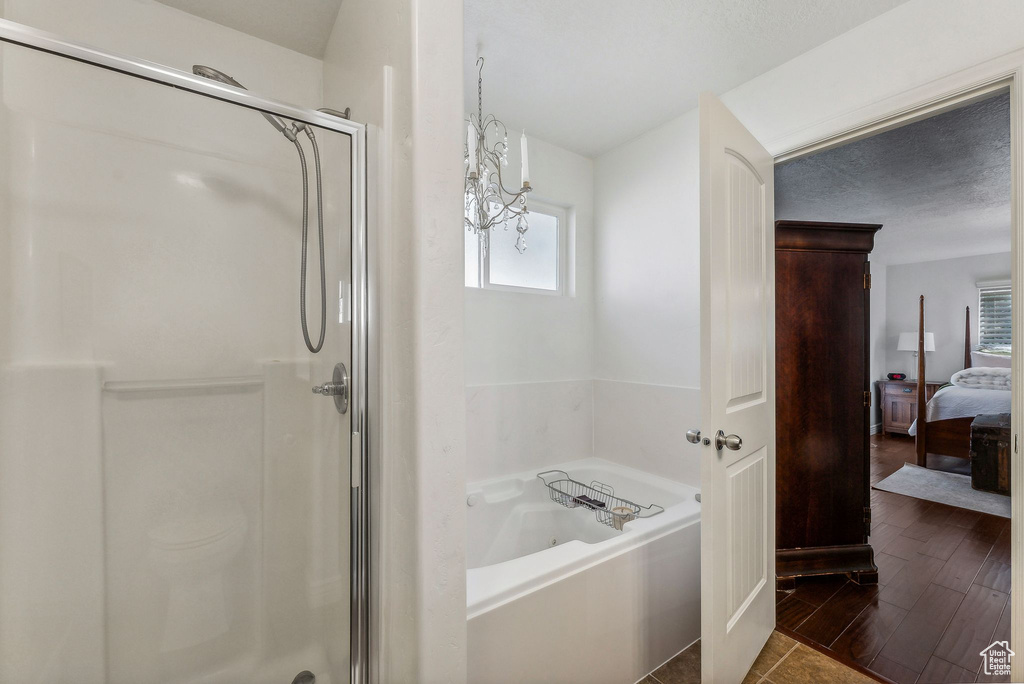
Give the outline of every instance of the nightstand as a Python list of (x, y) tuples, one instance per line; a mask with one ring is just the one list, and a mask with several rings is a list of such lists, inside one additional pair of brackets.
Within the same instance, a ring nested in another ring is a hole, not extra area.
[[(880, 399), (882, 408), (882, 435), (889, 433), (907, 434), (917, 415), (917, 385), (916, 381), (883, 380), (878, 382)], [(945, 383), (933, 382), (926, 382), (926, 396), (928, 400), (934, 395), (935, 391)]]

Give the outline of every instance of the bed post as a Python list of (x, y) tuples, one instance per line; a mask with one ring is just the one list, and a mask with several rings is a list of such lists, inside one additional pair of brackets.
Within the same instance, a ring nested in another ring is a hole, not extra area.
[(972, 368), (971, 349), (972, 351), (971, 336), (971, 326), (970, 307), (966, 306), (965, 329), (964, 352), (964, 369)]
[(926, 405), (927, 401), (926, 390), (925, 333), (924, 296), (921, 294), (919, 302), (918, 358), (917, 379), (917, 404), (916, 427), (916, 440), (917, 466), (927, 467), (926, 436)]

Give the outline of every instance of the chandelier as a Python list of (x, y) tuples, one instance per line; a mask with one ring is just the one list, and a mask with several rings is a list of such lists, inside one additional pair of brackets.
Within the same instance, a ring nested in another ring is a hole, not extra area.
[(467, 230), (477, 234), (486, 247), (489, 229), (501, 226), (506, 231), (513, 220), (518, 234), (515, 245), (520, 254), (526, 251), (526, 233), (529, 227), (528, 218), (527, 195), (530, 191), (527, 139), (524, 131), (521, 138), (522, 173), (520, 190), (514, 192), (505, 187), (502, 173), (508, 164), (508, 133), (504, 124), (491, 114), (484, 118), (482, 108), (482, 72), (484, 60), (482, 56), (477, 60), (478, 70), (478, 112), (469, 116), (465, 157), (466, 170), (465, 183), (465, 223)]

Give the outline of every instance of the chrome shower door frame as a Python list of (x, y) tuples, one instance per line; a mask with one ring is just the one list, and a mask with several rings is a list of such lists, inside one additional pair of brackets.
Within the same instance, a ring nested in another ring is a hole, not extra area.
[(367, 131), (365, 125), (267, 98), (159, 64), (106, 51), (0, 18), (0, 41), (47, 53), (189, 92), (337, 132), (350, 137), (352, 347), (350, 409), (351, 413), (351, 514), (350, 543), (351, 547), (350, 588), (350, 680), (352, 684), (367, 684), (370, 680), (369, 643), (370, 593), (369, 553), (370, 471), (368, 396), (371, 369), (368, 348), (370, 336), (370, 300), (367, 226)]

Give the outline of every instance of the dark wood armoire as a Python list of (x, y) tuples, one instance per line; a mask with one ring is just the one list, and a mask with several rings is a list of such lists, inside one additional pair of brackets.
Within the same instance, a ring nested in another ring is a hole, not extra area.
[(776, 221), (776, 444), (777, 448), (776, 507), (776, 571), (780, 588), (789, 588), (802, 576), (844, 574), (861, 583), (877, 583), (877, 571), (868, 537), (870, 530), (869, 438), (871, 391), (869, 376), (869, 317), (870, 273), (868, 257), (880, 225), (791, 221)]

